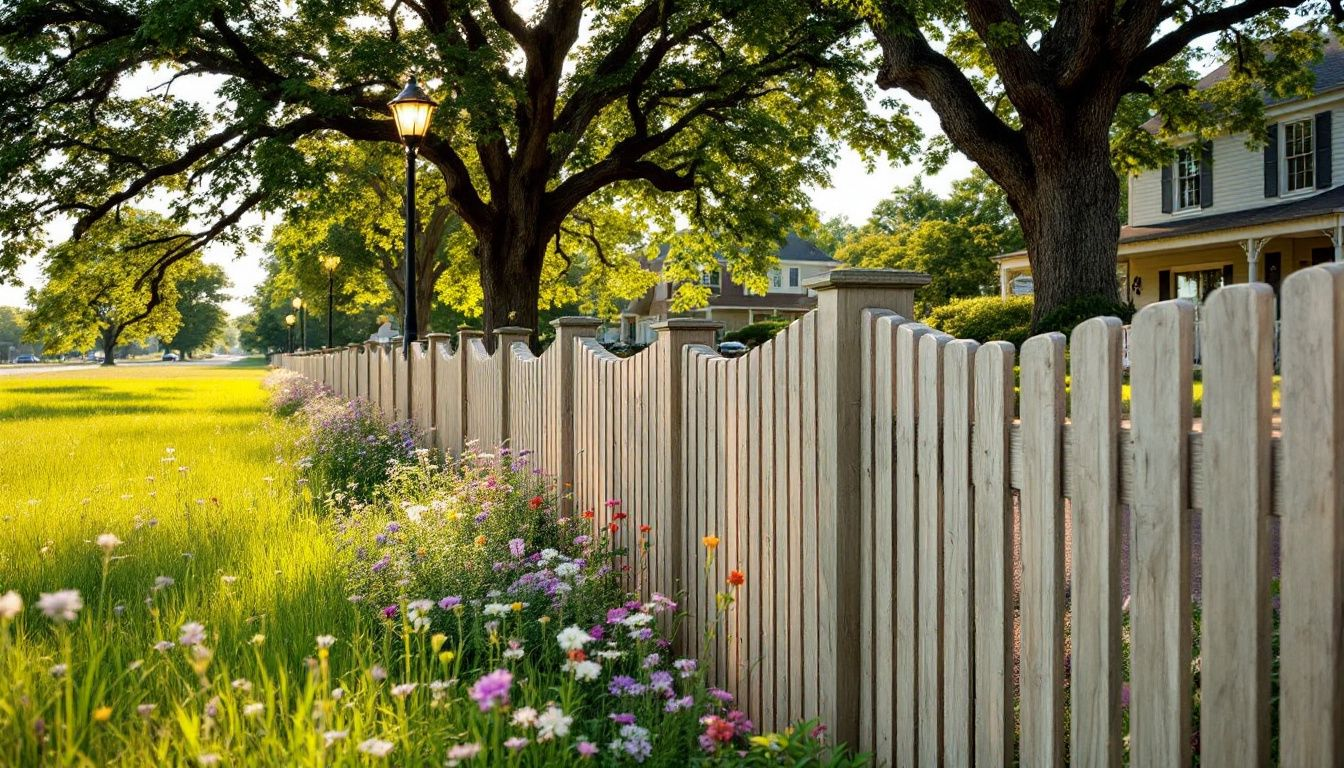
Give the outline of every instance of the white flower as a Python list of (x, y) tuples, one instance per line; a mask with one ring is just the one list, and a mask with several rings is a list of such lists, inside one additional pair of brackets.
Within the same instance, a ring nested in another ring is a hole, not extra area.
[(544, 548), (540, 554), (540, 563), (545, 564), (551, 560), (556, 558), (560, 553), (555, 548)]
[(565, 562), (557, 565), (554, 569), (555, 574), (560, 577), (568, 578), (578, 574), (581, 570), (579, 566), (572, 562)]
[(319, 649), (329, 649), (335, 642), (335, 637), (330, 635), (321, 635), (316, 637), (316, 644)]
[(536, 724), (538, 713), (534, 708), (528, 707), (524, 707), (515, 711), (512, 720), (513, 725), (521, 727), (532, 727)]
[(423, 514), (429, 511), (425, 505), (413, 505), (405, 510), (406, 517), (412, 522), (419, 523), (421, 520)]
[(572, 671), (576, 679), (582, 681), (596, 679), (601, 670), (601, 666), (591, 660), (577, 661), (569, 660), (564, 663), (563, 668), (567, 671)]
[(153, 590), (158, 591), (174, 585), (175, 581), (172, 577), (166, 576), (157, 576), (154, 581)]
[(331, 698), (334, 700), (338, 700), (342, 699), (345, 693), (343, 688), (336, 688), (332, 689), (331, 694)]
[(63, 663), (59, 663), (50, 667), (49, 672), (52, 677), (59, 678), (65, 675), (68, 669), (67, 665)]
[(632, 628), (645, 626), (653, 621), (654, 617), (650, 614), (642, 612), (635, 612), (623, 619), (621, 623), (628, 627)]
[(344, 740), (348, 737), (348, 731), (329, 730), (323, 733), (324, 743), (326, 747), (330, 747), (337, 742)]
[(524, 655), (524, 649), (520, 647), (506, 649), (502, 654), (503, 658), (514, 660), (522, 658)]
[(379, 758), (387, 756), (392, 750), (394, 746), (393, 742), (377, 739), (373, 737), (362, 742), (358, 746), (358, 750), (363, 753)]
[(222, 575), (221, 580), (224, 584), (228, 585), (232, 585), (238, 581), (238, 577), (231, 575)]
[(106, 552), (109, 553), (118, 546), (124, 543), (116, 534), (108, 532), (99, 535), (96, 539), (96, 544)]
[(511, 604), (503, 603), (488, 603), (483, 610), (484, 615), (490, 616), (501, 615), (506, 615), (512, 611)]
[(179, 643), (184, 646), (190, 646), (202, 644), (205, 639), (205, 629), (202, 623), (195, 622), (188, 622), (180, 627)]
[(233, 689), (244, 692), (248, 692), (252, 690), (252, 684), (248, 679), (243, 678), (232, 680), (231, 685)]
[(146, 718), (150, 717), (153, 713), (156, 707), (156, 705), (152, 703), (145, 703), (137, 706), (136, 709), (138, 715)]
[(23, 606), (23, 601), (20, 595), (15, 591), (11, 590), (0, 596), (0, 619), (7, 620), (12, 620), (22, 612)]
[(164, 640), (154, 644), (153, 648), (158, 651), (165, 652), (173, 648), (175, 644), (170, 641)]
[(551, 706), (537, 718), (538, 736), (538, 741), (544, 741), (568, 735), (573, 718), (564, 714), (559, 707)]
[(595, 652), (593, 655), (604, 660), (616, 660), (624, 657), (625, 652), (618, 650), (608, 649), (604, 649)]
[(391, 689), (391, 694), (396, 697), (401, 698), (409, 696), (415, 689), (417, 687), (417, 683), (404, 683), (396, 685)]
[(214, 753), (202, 753), (197, 758), (198, 764), (202, 766), (211, 766), (218, 765), (221, 759), (219, 755)]
[(466, 744), (460, 744), (449, 748), (447, 755), (448, 759), (447, 766), (458, 766), (462, 761), (473, 759), (481, 750), (481, 745), (476, 743), (468, 743)]
[(58, 622), (69, 622), (75, 620), (79, 611), (83, 608), (82, 598), (78, 590), (61, 590), (53, 593), (41, 593), (37, 606), (48, 618)]
[(590, 642), (593, 638), (584, 630), (577, 626), (570, 626), (563, 629), (557, 636), (557, 640), (561, 648), (566, 651), (581, 650), (586, 643)]
[(245, 705), (242, 710), (245, 717), (255, 717), (264, 713), (266, 704), (258, 702), (254, 702)]

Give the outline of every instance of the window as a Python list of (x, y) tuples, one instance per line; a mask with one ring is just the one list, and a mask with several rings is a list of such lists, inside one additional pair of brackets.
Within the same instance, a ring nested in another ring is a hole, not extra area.
[(700, 277), (700, 284), (717, 290), (721, 285), (721, 269), (714, 269), (712, 270), (702, 270)]
[(771, 288), (778, 288), (782, 287), (782, 275), (780, 269), (777, 268), (770, 271), (770, 284)]
[(1312, 120), (1308, 119), (1284, 124), (1284, 164), (1288, 192), (1315, 188), (1313, 125)]
[(789, 287), (798, 287), (800, 282), (800, 271), (798, 267), (789, 268)]
[(1179, 210), (1197, 208), (1201, 207), (1201, 178), (1200, 155), (1188, 149), (1179, 151), (1176, 163), (1177, 191), (1177, 206)]
[(1225, 279), (1225, 270), (1221, 268), (1217, 268), (1188, 272), (1175, 273), (1176, 297), (1190, 300), (1198, 304), (1203, 303), (1210, 293), (1224, 285)]

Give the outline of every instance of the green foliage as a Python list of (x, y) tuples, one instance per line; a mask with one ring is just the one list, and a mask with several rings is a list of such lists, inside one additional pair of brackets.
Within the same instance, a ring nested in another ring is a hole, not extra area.
[(1110, 297), (1086, 296), (1066, 302), (1047, 314), (1038, 322), (1037, 333), (1057, 331), (1069, 336), (1078, 324), (1087, 319), (1102, 316), (1115, 316), (1128, 325), (1136, 311), (1132, 303), (1116, 301)]
[(32, 311), (25, 336), (52, 351), (81, 350), (100, 344), (108, 354), (120, 342), (142, 342), (151, 336), (168, 337), (175, 333), (182, 322), (178, 309), (177, 280), (202, 267), (198, 257), (167, 265), (159, 263), (172, 242), (183, 233), (162, 216), (132, 209), (122, 211), (117, 218), (103, 219), (82, 238), (59, 245), (48, 253), (44, 269), (45, 285), (28, 293)]
[(177, 330), (164, 344), (165, 348), (177, 350), (189, 357), (202, 349), (206, 349), (223, 335), (228, 318), (221, 304), (227, 297), (225, 291), (230, 284), (223, 270), (219, 266), (197, 262), (188, 265), (188, 269), (179, 269), (175, 285), (177, 294), (176, 309), (181, 319), (181, 323)]
[(770, 340), (780, 331), (787, 327), (793, 321), (783, 318), (771, 318), (747, 325), (737, 330), (725, 333), (722, 341), (736, 341), (746, 344), (749, 348), (753, 348)]
[(934, 309), (922, 322), (957, 338), (968, 339), (984, 342), (999, 340), (1010, 342), (1020, 347), (1031, 334), (1032, 298), (1028, 296), (1003, 299), (991, 296), (956, 299)]
[(7, 345), (17, 346), (22, 342), (27, 323), (27, 312), (21, 308), (4, 306), (0, 306), (0, 346)]

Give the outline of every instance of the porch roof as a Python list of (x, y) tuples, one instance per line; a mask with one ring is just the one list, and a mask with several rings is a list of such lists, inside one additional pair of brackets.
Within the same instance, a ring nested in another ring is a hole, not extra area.
[(1238, 230), (1266, 225), (1285, 223), (1344, 212), (1344, 185), (1305, 198), (1263, 207), (1206, 216), (1176, 219), (1170, 222), (1140, 226), (1123, 226), (1120, 231), (1119, 244), (1124, 244), (1210, 233), (1222, 230)]

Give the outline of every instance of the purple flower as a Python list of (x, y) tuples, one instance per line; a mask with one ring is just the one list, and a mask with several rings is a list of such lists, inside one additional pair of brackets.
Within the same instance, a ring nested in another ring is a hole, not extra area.
[(587, 546), (591, 541), (591, 537), (587, 535), (578, 535), (572, 542), (577, 546)]
[(388, 538), (386, 534), (381, 533), (377, 535), (376, 534), (375, 539), (376, 543), (380, 545), (384, 545), (388, 542)]
[(461, 604), (462, 598), (458, 596), (449, 596), (441, 599), (438, 604), (441, 609), (446, 611), (452, 609)]
[(395, 617), (398, 612), (398, 605), (394, 604), (390, 604), (384, 608), (381, 611), (384, 618), (390, 619)]
[(595, 640), (602, 640), (605, 632), (603, 625), (596, 625), (588, 630), (588, 634)]
[(646, 627), (631, 632), (630, 636), (639, 641), (646, 641), (652, 638), (653, 634), (653, 629)]
[(609, 685), (609, 692), (613, 695), (622, 695), (631, 686), (637, 685), (636, 681), (632, 677), (625, 675), (616, 675), (611, 678)]
[(390, 563), (390, 557), (384, 556), (383, 558), (373, 564), (371, 567), (372, 572), (377, 573), (387, 568)]
[(576, 746), (576, 749), (581, 756), (588, 758), (596, 755), (598, 751), (598, 747), (587, 741), (579, 741)]
[(522, 558), (525, 552), (525, 543), (523, 539), (519, 538), (514, 538), (508, 542), (511, 554), (516, 558)]
[(645, 669), (649, 669), (657, 666), (661, 661), (661, 656), (657, 653), (651, 653), (643, 659), (641, 666)]
[(674, 713), (678, 711), (691, 708), (694, 704), (694, 700), (692, 696), (688, 695), (680, 698), (670, 698), (666, 703), (664, 707), (665, 711), (669, 713)]
[(612, 624), (620, 623), (628, 614), (627, 609), (621, 607), (610, 609), (607, 613), (607, 623)]
[(710, 686), (707, 692), (713, 697), (724, 703), (730, 703), (734, 701), (734, 697), (731, 693), (716, 687)]
[(613, 713), (608, 716), (613, 722), (622, 725), (631, 725), (635, 723), (635, 716), (630, 713)]
[(682, 658), (673, 662), (673, 667), (680, 672), (682, 678), (686, 678), (694, 675), (697, 667), (697, 660), (692, 658)]
[(484, 522), (488, 517), (488, 513), (483, 511), (475, 516), (473, 519), (476, 524), (480, 524)]
[(672, 673), (662, 670), (651, 673), (650, 678), (650, 688), (655, 691), (670, 694), (672, 689), (673, 679)]
[(385, 529), (387, 533), (394, 533), (400, 530), (400, 525), (395, 522), (389, 522)]
[(513, 675), (506, 669), (498, 669), (481, 677), (470, 689), (470, 697), (476, 701), (482, 712), (489, 711), (497, 705), (507, 704), (509, 700), (509, 690), (512, 683)]

